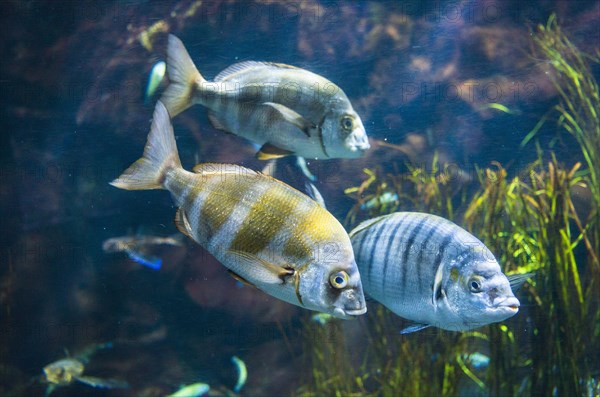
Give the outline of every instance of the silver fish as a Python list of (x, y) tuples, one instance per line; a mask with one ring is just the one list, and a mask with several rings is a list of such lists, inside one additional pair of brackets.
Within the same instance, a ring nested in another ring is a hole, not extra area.
[(227, 164), (200, 164), (191, 172), (185, 171), (181, 166), (168, 113), (160, 100), (155, 109), (153, 122), (143, 156), (111, 184), (119, 188), (130, 190), (165, 189), (170, 191), (179, 208), (176, 219), (179, 230), (203, 246), (238, 278), (277, 298), (308, 309), (329, 313), (341, 318), (348, 318), (365, 313), (366, 309), (362, 287), (348, 235), (336, 218), (312, 199), (276, 179), (239, 166)]
[[(366, 221), (357, 226), (350, 234), (365, 292), (398, 315), (417, 323), (401, 332), (408, 333), (430, 326), (456, 331), (465, 331), (504, 320), (516, 314), (520, 305), (511, 288), (511, 283), (488, 248), (478, 239), (457, 225), (441, 217), (422, 213), (398, 212)], [(517, 277), (519, 282), (524, 282), (523, 277)]]
[(293, 154), (309, 158), (356, 158), (362, 156), (370, 147), (363, 123), (343, 91), (336, 85), (323, 77), (303, 69), (283, 64), (250, 61), (234, 64), (218, 74), (212, 82), (207, 81), (198, 71), (181, 41), (173, 35), (169, 35), (167, 54), (167, 71), (170, 83), (161, 98), (172, 118), (194, 104), (201, 104), (209, 109), (209, 118), (215, 127), (248, 139), (262, 146), (256, 157), (260, 159), (269, 159)]

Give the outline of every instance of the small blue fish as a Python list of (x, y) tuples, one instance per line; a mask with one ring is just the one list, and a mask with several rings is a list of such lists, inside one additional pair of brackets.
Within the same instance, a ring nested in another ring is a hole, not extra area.
[(236, 367), (238, 374), (238, 379), (233, 389), (234, 393), (239, 393), (245, 384), (247, 379), (247, 368), (245, 364), (241, 359), (234, 355), (231, 359), (232, 362)]

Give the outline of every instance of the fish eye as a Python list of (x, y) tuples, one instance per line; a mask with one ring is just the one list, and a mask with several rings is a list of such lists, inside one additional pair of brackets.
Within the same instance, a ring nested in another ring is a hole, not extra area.
[(349, 132), (353, 130), (354, 128), (354, 121), (352, 117), (348, 116), (344, 116), (341, 120), (341, 126), (344, 131)]
[(348, 278), (348, 274), (344, 271), (340, 271), (331, 275), (329, 279), (330, 283), (334, 288), (339, 289), (345, 288), (347, 286), (349, 277)]
[(474, 279), (471, 279), (470, 283), (469, 281), (469, 286), (471, 291), (476, 293), (481, 292), (481, 284), (478, 280)]

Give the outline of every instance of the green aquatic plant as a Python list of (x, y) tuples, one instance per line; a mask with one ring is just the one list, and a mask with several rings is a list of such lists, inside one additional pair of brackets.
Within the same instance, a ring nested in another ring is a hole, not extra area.
[(369, 218), (398, 211), (418, 211), (434, 213), (453, 220), (455, 203), (464, 201), (466, 191), (461, 183), (460, 176), (464, 173), (451, 164), (440, 164), (438, 154), (435, 153), (430, 164), (415, 165), (410, 163), (406, 164), (407, 172), (399, 172), (397, 168), (394, 173), (384, 173), (380, 167), (362, 170), (368, 177), (358, 186), (345, 189), (345, 193), (354, 198), (356, 202), (347, 215), (346, 223), (355, 225), (357, 220)]
[[(299, 396), (394, 396), (398, 395), (425, 396), (487, 395), (494, 396), (574, 396), (593, 395), (600, 359), (595, 352), (600, 351), (600, 204), (600, 120), (597, 115), (600, 105), (598, 86), (587, 62), (598, 62), (598, 58), (584, 55), (571, 43), (552, 18), (533, 35), (534, 54), (549, 69), (548, 73), (559, 94), (560, 103), (554, 107), (559, 128), (574, 137), (581, 150), (581, 158), (567, 165), (536, 144), (538, 159), (514, 176), (499, 163), (477, 171), (478, 190), (467, 201), (467, 190), (452, 184), (444, 176), (449, 166), (440, 165), (436, 155), (429, 169), (408, 164), (405, 172), (384, 173), (381, 169), (365, 170), (367, 177), (361, 185), (346, 190), (356, 201), (346, 220), (351, 227), (360, 220), (400, 210), (421, 211), (438, 214), (462, 224), (483, 241), (497, 257), (506, 274), (534, 274), (518, 293), (522, 306), (519, 314), (508, 322), (495, 324), (471, 332), (455, 333), (437, 330), (399, 336), (400, 320), (382, 306), (374, 305), (361, 321), (366, 339), (360, 358), (350, 355), (353, 346), (334, 344), (336, 351), (328, 351), (319, 337), (307, 346), (313, 372)], [(489, 352), (489, 366), (483, 370), (476, 370), (469, 358), (477, 348)], [(580, 191), (589, 191), (589, 211), (581, 211), (573, 200)], [(329, 336), (329, 340), (344, 340), (344, 328), (339, 324)], [(522, 143), (525, 147), (549, 117), (548, 113)], [(462, 219), (454, 219), (459, 205), (466, 207)], [(329, 356), (333, 356), (343, 363), (332, 366)], [(311, 323), (309, 330), (318, 327)]]

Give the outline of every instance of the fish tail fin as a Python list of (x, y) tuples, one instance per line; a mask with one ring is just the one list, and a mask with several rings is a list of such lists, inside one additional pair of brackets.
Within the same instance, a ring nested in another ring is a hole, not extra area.
[(169, 85), (163, 94), (161, 100), (165, 105), (171, 117), (174, 117), (188, 108), (192, 105), (195, 92), (199, 84), (206, 81), (198, 71), (184, 45), (176, 36), (170, 34), (168, 38), (167, 57), (167, 73), (170, 81)]
[(168, 170), (182, 168), (179, 157), (174, 136), (173, 130), (167, 110), (161, 101), (158, 101), (155, 108), (151, 129), (144, 151), (143, 157), (135, 162), (116, 179), (109, 183), (115, 187), (127, 190), (140, 190), (163, 189)]

